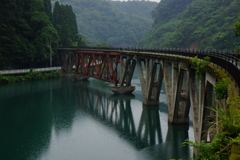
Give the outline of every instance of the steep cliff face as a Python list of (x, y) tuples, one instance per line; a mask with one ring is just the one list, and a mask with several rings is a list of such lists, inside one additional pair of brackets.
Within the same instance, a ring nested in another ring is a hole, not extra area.
[(234, 49), (238, 47), (240, 39), (235, 36), (234, 24), (237, 20), (238, 13), (240, 10), (240, 5), (239, 0), (210, 0), (212, 1), (204, 0), (183, 0), (179, 6), (179, 1), (175, 0), (162, 0), (157, 7), (153, 12), (154, 22), (152, 30), (139, 42), (139, 46), (150, 47), (177, 48), (193, 48), (216, 49)]

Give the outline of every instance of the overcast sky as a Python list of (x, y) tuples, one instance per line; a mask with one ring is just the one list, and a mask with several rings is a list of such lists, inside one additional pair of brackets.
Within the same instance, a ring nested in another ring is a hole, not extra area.
[[(160, 2), (160, 0), (159, 0), (151, 0), (149, 1)], [(112, 0), (115, 1), (129, 1), (127, 0)], [(132, 1), (133, 0), (131, 0), (131, 1)]]

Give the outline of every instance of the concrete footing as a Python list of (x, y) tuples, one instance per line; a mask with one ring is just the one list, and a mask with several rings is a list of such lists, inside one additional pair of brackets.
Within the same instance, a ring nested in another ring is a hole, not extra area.
[(131, 93), (135, 90), (135, 86), (113, 86), (111, 87), (111, 91), (112, 91), (116, 94), (124, 94)]
[(150, 106), (158, 106), (160, 102), (158, 101), (160, 100), (157, 100), (153, 101), (155, 100), (151, 101), (145, 98), (143, 98), (142, 102), (143, 100), (143, 105)]
[(72, 76), (74, 80), (79, 81), (81, 81), (89, 79), (89, 77), (81, 75), (74, 75)]

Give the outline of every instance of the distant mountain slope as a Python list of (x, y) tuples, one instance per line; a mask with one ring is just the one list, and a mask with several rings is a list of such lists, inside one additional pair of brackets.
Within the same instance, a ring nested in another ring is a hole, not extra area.
[(157, 2), (143, 1), (121, 1), (123, 2), (117, 1), (109, 1), (111, 5), (119, 9), (120, 10), (124, 11), (124, 12), (136, 15), (150, 19), (152, 19), (151, 12), (156, 8), (158, 4)]
[(152, 20), (139, 16), (127, 13), (119, 10), (111, 5), (112, 2), (108, 2), (103, 0), (60, 0), (59, 2), (72, 5), (73, 9), (76, 15), (79, 33), (85, 35), (87, 40), (91, 41), (91, 45), (98, 43), (105, 42), (114, 46), (131, 46), (133, 47), (137, 45), (139, 40), (143, 38), (146, 33), (151, 29)]
[(176, 0), (161, 0), (161, 1), (158, 5), (153, 11), (152, 13), (153, 19), (154, 20), (152, 29), (146, 34), (144, 39), (140, 40), (139, 45), (139, 46), (144, 47), (148, 47), (152, 48), (157, 47), (163, 47), (163, 45), (162, 45), (176, 29), (176, 28), (179, 23), (183, 13), (187, 8), (189, 4), (190, 4), (195, 0), (180, 0), (182, 1)]
[[(140, 41), (139, 46), (150, 47), (177, 48), (193, 48), (216, 49), (234, 49), (238, 47), (240, 41), (240, 37), (236, 37), (233, 25), (237, 20), (238, 13), (240, 10), (240, 0), (229, 0), (225, 1), (219, 0), (182, 0), (181, 3), (185, 2), (186, 6), (185, 9), (174, 16), (172, 12), (176, 10), (174, 9), (179, 7), (179, 0), (162, 0), (159, 4), (154, 13), (159, 13), (154, 18), (154, 26), (150, 32)], [(168, 5), (168, 7), (163, 7), (164, 5)]]

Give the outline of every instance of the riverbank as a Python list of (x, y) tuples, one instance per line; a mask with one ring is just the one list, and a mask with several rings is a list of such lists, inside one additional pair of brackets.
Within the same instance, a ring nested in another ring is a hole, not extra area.
[(36, 72), (31, 69), (30, 68), (30, 72), (26, 74), (22, 75), (9, 75), (5, 76), (0, 74), (0, 83), (4, 84), (8, 83), (21, 82), (27, 81), (40, 80), (46, 79), (59, 78), (60, 76), (60, 71), (43, 72)]

